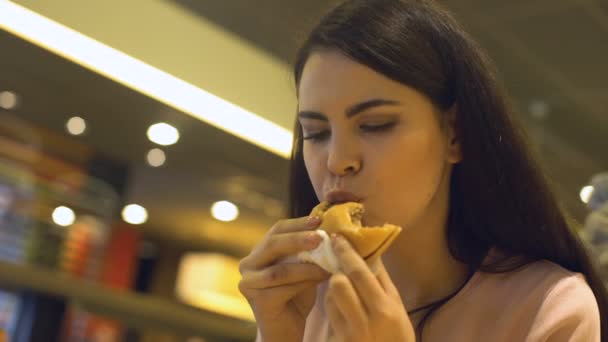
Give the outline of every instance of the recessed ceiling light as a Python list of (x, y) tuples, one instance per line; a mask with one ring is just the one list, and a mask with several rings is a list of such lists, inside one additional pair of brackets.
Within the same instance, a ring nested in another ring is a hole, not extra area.
[(166, 123), (156, 123), (158, 124), (151, 125), (147, 131), (147, 135), (150, 141), (163, 146), (173, 145), (178, 141), (180, 136), (178, 130), (174, 127)]
[(122, 217), (125, 222), (135, 225), (139, 225), (144, 223), (148, 220), (148, 215), (147, 210), (143, 207), (139, 205), (135, 204), (130, 204), (125, 206), (122, 212)]
[(159, 167), (165, 164), (166, 160), (166, 155), (164, 151), (160, 149), (156, 148), (150, 150), (147, 154), (146, 158), (149, 165), (153, 167)]
[(79, 135), (83, 134), (86, 130), (87, 124), (86, 126), (86, 122), (83, 118), (79, 117), (73, 117), (68, 120), (66, 124), (66, 128), (69, 133), (73, 135)]
[(228, 201), (218, 201), (213, 204), (211, 208), (211, 212), (213, 217), (218, 220), (226, 222), (233, 221), (238, 217), (239, 213), (238, 207), (232, 203)]
[(0, 93), (0, 108), (2, 108), (6, 110), (10, 110), (15, 108), (16, 107), (18, 102), (18, 98), (16, 94), (14, 92), (8, 91), (3, 91), (1, 92)]
[(67, 207), (63, 206), (59, 206), (53, 211), (52, 216), (53, 222), (54, 222), (58, 225), (65, 227), (69, 226), (73, 224), (75, 220), (75, 214), (73, 210)]

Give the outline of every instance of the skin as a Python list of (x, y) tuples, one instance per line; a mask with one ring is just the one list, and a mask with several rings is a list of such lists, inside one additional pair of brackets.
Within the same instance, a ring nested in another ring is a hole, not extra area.
[[(336, 333), (350, 341), (373, 341), (375, 336), (383, 336), (384, 340), (412, 341), (411, 328), (422, 316), (408, 316), (404, 308), (411, 310), (440, 298), (454, 291), (466, 280), (467, 267), (453, 259), (448, 251), (445, 233), (449, 206), (449, 184), (452, 167), (462, 159), (460, 147), (454, 127), (456, 108), (441, 114), (426, 96), (410, 87), (392, 80), (335, 51), (320, 51), (311, 55), (304, 68), (298, 91), (299, 121), (302, 127), (304, 161), (312, 184), (319, 200), (324, 200), (327, 192), (337, 189), (349, 191), (361, 198), (366, 210), (362, 223), (368, 226), (381, 225), (386, 222), (402, 226), (403, 231), (382, 258), (386, 271), (382, 277), (373, 275), (347, 242), (339, 244), (343, 272), (330, 278), (326, 300), (331, 324)], [(379, 316), (378, 303), (387, 307)], [(387, 327), (392, 327), (395, 335), (386, 335)], [(369, 298), (382, 298), (368, 303)]]

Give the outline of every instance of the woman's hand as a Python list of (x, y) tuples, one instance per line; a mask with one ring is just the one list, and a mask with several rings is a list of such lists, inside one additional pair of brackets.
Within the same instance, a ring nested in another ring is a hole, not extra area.
[(329, 277), (328, 273), (315, 264), (287, 262), (286, 257), (294, 256), (300, 251), (313, 249), (321, 242), (321, 237), (313, 231), (320, 223), (320, 219), (314, 220), (304, 217), (303, 218), (283, 220), (276, 223), (249, 255), (240, 261), (240, 271), (242, 278), (239, 284), (239, 290), (247, 299), (253, 311), (260, 334), (264, 342), (282, 341), (301, 341), (304, 333), (305, 321), (315, 302), (317, 284)]
[(359, 342), (388, 341), (415, 342), (416, 338), (414, 329), (405, 309), (399, 294), (382, 263), (378, 259), (378, 276), (373, 274), (364, 260), (360, 257), (347, 240), (339, 236), (332, 236), (332, 245), (340, 264), (341, 272), (333, 275), (330, 279), (325, 301), (326, 308), (333, 334), (333, 338), (338, 341)]

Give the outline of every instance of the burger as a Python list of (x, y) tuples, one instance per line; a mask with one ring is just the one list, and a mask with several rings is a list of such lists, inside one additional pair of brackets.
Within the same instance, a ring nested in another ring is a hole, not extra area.
[(363, 204), (355, 202), (349, 202), (332, 204), (324, 200), (311, 211), (310, 216), (322, 217), (322, 221), (316, 232), (324, 239), (317, 248), (311, 251), (302, 252), (297, 256), (300, 260), (317, 264), (329, 272), (334, 273), (339, 271), (339, 266), (331, 245), (329, 235), (334, 234), (339, 234), (349, 241), (359, 255), (370, 264), (385, 252), (401, 232), (402, 228), (396, 225), (386, 223), (381, 226), (366, 227), (362, 225), (362, 219), (365, 211)]

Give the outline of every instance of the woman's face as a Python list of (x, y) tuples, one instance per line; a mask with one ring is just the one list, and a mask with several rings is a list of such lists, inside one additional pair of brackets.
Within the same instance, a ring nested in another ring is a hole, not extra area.
[(361, 198), (366, 210), (364, 225), (380, 225), (388, 222), (400, 225), (405, 228), (418, 224), (420, 219), (441, 208), (447, 211), (450, 166), (460, 160), (459, 146), (455, 142), (451, 121), (443, 130), (433, 104), (423, 95), (412, 88), (392, 80), (336, 52), (327, 51), (312, 54), (304, 67), (298, 91), (298, 119), (302, 127), (303, 139), (303, 155), (306, 168), (319, 201), (325, 200), (328, 192), (334, 190), (349, 191)]

